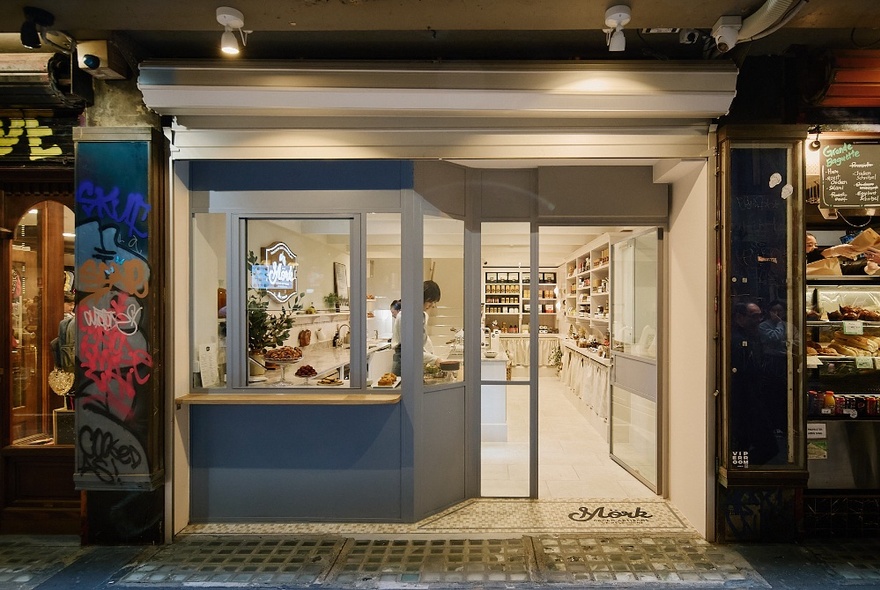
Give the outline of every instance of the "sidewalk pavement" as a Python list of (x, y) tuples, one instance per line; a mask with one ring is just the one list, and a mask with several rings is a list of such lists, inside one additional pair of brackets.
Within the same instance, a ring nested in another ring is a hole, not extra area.
[(713, 545), (692, 534), (642, 536), (563, 534), (497, 538), (409, 537), (373, 539), (328, 535), (195, 535), (181, 535), (173, 544), (160, 546), (80, 546), (77, 538), (0, 536), (0, 590), (160, 590), (186, 588), (205, 590), (237, 588), (279, 589), (347, 589), (532, 588), (656, 588), (669, 589), (766, 588), (792, 590), (880, 589), (880, 539), (810, 540), (794, 544)]

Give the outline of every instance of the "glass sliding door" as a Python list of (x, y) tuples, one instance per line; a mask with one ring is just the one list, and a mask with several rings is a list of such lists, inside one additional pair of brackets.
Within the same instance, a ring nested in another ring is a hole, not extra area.
[(662, 237), (661, 230), (654, 229), (614, 244), (611, 259), (612, 301), (611, 306), (612, 336), (611, 457), (655, 492), (660, 493), (660, 389), (660, 374), (658, 361), (661, 351), (659, 299), (662, 258), (661, 253)]
[(530, 284), (530, 224), (526, 222), (495, 222), (481, 224), (481, 247), (483, 262), (481, 282), (482, 300), (481, 326), (482, 331), (480, 379), (481, 409), (481, 495), (485, 497), (529, 497), (531, 482), (531, 416), (532, 408), (530, 392), (529, 355), (531, 289)]

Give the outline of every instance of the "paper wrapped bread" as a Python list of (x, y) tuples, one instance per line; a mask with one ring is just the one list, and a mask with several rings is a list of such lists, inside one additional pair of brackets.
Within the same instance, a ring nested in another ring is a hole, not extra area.
[(858, 234), (850, 243), (851, 246), (858, 251), (864, 251), (871, 247), (880, 247), (880, 234), (869, 227)]
[(807, 276), (819, 275), (826, 276), (838, 276), (842, 275), (840, 264), (837, 258), (828, 258), (812, 262), (806, 265), (806, 272)]

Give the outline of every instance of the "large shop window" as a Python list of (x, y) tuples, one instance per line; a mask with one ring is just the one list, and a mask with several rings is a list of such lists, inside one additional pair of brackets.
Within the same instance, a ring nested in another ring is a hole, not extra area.
[(727, 296), (724, 345), (725, 386), (722, 406), (725, 420), (722, 468), (728, 482), (736, 481), (736, 473), (803, 468), (803, 410), (800, 397), (800, 331), (803, 310), (797, 292), (799, 283), (797, 274), (802, 258), (798, 252), (800, 203), (796, 196), (800, 188), (800, 162), (795, 144), (762, 145), (724, 142), (727, 167), (725, 242), (727, 269), (724, 289)]
[[(259, 392), (306, 388), (340, 389), (369, 387), (382, 388), (399, 386), (400, 380), (386, 377), (392, 372), (396, 314), (399, 309), (401, 277), (400, 213), (354, 214), (342, 217), (317, 216), (241, 218), (227, 214), (197, 213), (193, 215), (192, 262), (193, 387), (216, 390), (245, 388)], [(241, 241), (230, 240), (233, 231)]]
[(425, 385), (429, 386), (463, 380), (464, 308), (464, 223), (437, 211), (431, 211), (424, 214), (424, 262), (423, 301), (419, 302), (424, 312), (422, 364)]

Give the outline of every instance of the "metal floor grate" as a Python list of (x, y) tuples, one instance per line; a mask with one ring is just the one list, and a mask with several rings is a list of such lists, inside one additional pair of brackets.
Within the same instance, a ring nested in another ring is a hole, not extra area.
[(56, 539), (46, 540), (9, 536), (0, 538), (0, 588), (14, 588), (18, 590), (28, 590), (35, 587), (62, 569), (76, 558), (89, 551), (80, 547), (78, 539), (67, 541)]
[(691, 535), (655, 537), (552, 535), (499, 539), (433, 539), (360, 540), (338, 537), (320, 537), (307, 539), (236, 537), (221, 538), (187, 534), (173, 544), (157, 548), (117, 581), (121, 584), (158, 584), (331, 586), (337, 588), (387, 588), (412, 586), (447, 587), (451, 584), (476, 586), (547, 583), (566, 585), (640, 583), (680, 585), (697, 582), (744, 588), (767, 587), (766, 583), (738, 553)]

